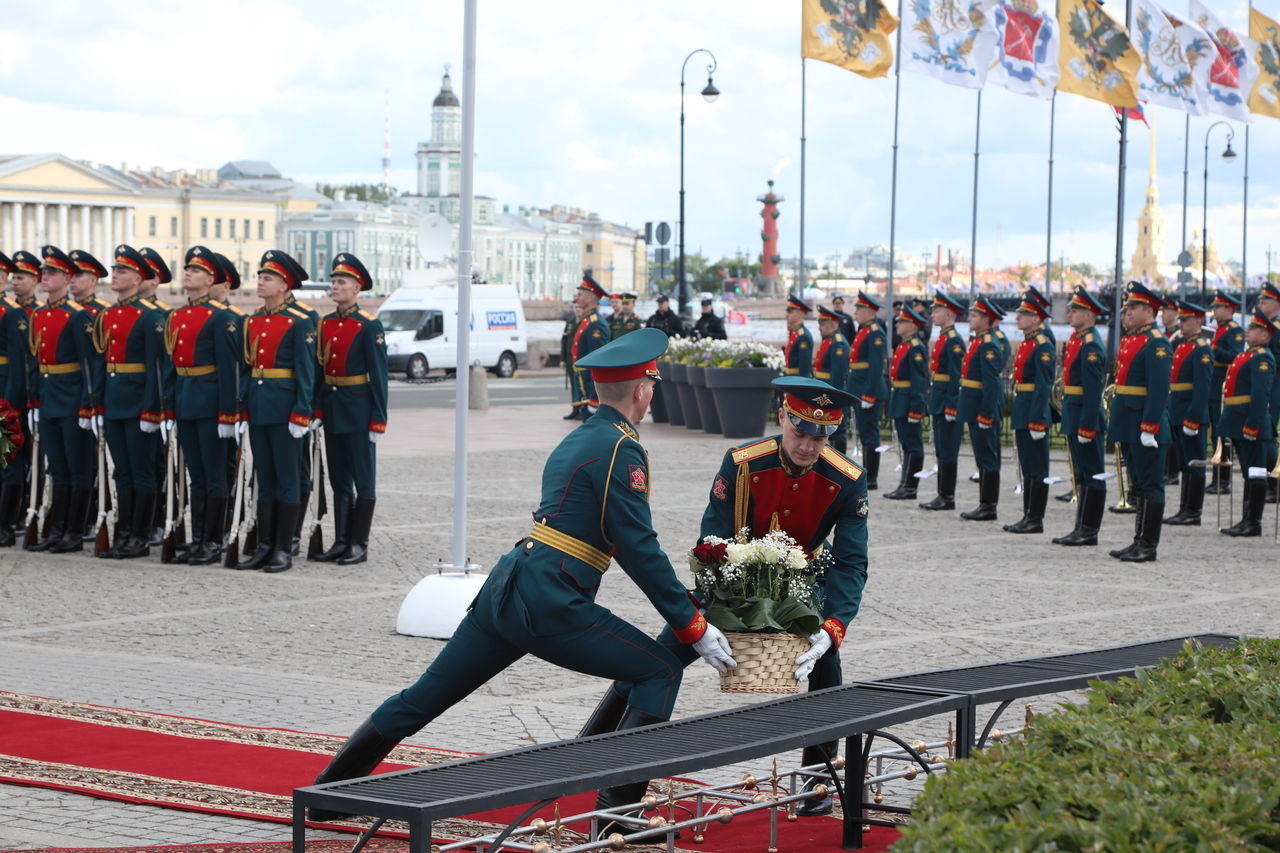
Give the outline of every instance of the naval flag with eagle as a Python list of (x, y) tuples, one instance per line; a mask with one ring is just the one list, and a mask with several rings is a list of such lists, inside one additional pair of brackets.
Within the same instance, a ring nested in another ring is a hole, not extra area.
[(1094, 99), (1118, 107), (1136, 107), (1138, 102), (1137, 74), (1142, 60), (1132, 45), (1125, 26), (1114, 18), (1097, 0), (1060, 0), (1058, 14), (1062, 35), (1058, 91)]
[(1248, 98), (1258, 73), (1258, 67), (1252, 56), (1252, 46), (1249, 39), (1224, 26), (1218, 16), (1197, 0), (1190, 0), (1190, 16), (1212, 39), (1216, 52), (1209, 71), (1208, 102), (1209, 111), (1226, 117), (1246, 122), (1250, 120)]
[(1142, 57), (1142, 65), (1138, 76), (1139, 96), (1144, 102), (1168, 107), (1195, 115), (1203, 115), (1208, 112), (1208, 89), (1210, 68), (1216, 56), (1216, 51), (1208, 34), (1194, 24), (1169, 13), (1153, 0), (1133, 0), (1132, 38)]
[(802, 57), (812, 58), (831, 63), (868, 78), (884, 77), (893, 66), (893, 49), (889, 37), (899, 24), (881, 0), (802, 0)]
[(993, 63), (988, 75), (988, 82), (1017, 93), (1044, 99), (1052, 98), (1059, 76), (1059, 35), (1052, 2), (1037, 0), (998, 0), (993, 10), (996, 38)]
[(1251, 7), (1250, 12), (1250, 38), (1255, 44), (1254, 57), (1259, 69), (1259, 75), (1248, 100), (1249, 109), (1256, 114), (1280, 119), (1280, 23)]
[(992, 61), (996, 42), (996, 32), (989, 9), (990, 0), (902, 0), (901, 67), (932, 77), (949, 84), (978, 89), (983, 87)]

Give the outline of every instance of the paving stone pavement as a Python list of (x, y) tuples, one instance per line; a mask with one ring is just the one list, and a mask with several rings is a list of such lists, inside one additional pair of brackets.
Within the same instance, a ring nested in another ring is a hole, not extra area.
[[(380, 701), (418, 676), (443, 643), (394, 634), (395, 615), (408, 588), (452, 552), (454, 415), (446, 409), (397, 410), (380, 453), (379, 503), (367, 565), (348, 567), (301, 562), (281, 576), (159, 564), (159, 559), (121, 562), (0, 550), (0, 690), (237, 723), (346, 734)], [(1166, 528), (1157, 564), (1123, 565), (1105, 553), (1131, 540), (1133, 516), (1107, 515), (1099, 548), (1066, 549), (1047, 540), (1070, 529), (1075, 507), (1051, 500), (1044, 536), (1006, 535), (998, 525), (1019, 518), (1020, 498), (1011, 492), (1014, 465), (1007, 448), (999, 523), (976, 523), (872, 495), (870, 576), (860, 616), (850, 628), (842, 658), (846, 680), (1104, 646), (1206, 630), (1280, 636), (1280, 579), (1274, 535), (1239, 542), (1217, 534), (1213, 497), (1202, 528)], [(288, 840), (289, 829), (281, 825), (120, 803), (25, 787), (0, 785), (0, 848)], [(573, 425), (560, 420), (563, 406), (511, 406), (470, 413), (468, 558), (487, 566), (527, 532), (546, 453)], [(436, 721), (410, 742), (465, 750), (492, 751), (576, 735), (605, 684), (527, 657)], [(641, 425), (652, 468), (652, 499), (657, 531), (686, 582), (683, 553), (695, 538), (712, 477), (729, 440), (667, 425)], [(735, 707), (743, 697), (719, 693), (714, 672), (700, 663), (688, 669), (676, 709), (677, 716)], [(647, 631), (657, 633), (661, 621), (623, 572), (608, 573), (599, 600)], [(930, 720), (908, 736), (941, 737), (946, 720)], [(976, 503), (976, 484), (960, 482), (960, 508)], [(698, 775), (719, 782), (734, 778), (743, 768), (731, 767)], [(882, 472), (882, 486), (895, 486), (892, 453)], [(921, 499), (932, 497), (932, 481), (924, 482)]]

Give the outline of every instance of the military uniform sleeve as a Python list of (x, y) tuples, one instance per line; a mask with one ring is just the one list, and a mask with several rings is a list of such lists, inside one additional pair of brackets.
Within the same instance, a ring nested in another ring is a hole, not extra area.
[(1004, 396), (1001, 378), (1003, 364), (1002, 351), (998, 343), (993, 340), (983, 344), (978, 354), (980, 361), (980, 374), (983, 387), (983, 393), (977, 416), (978, 422), (989, 426), (999, 422)]
[(363, 332), (368, 350), (366, 357), (370, 381), (371, 411), (371, 421), (367, 428), (371, 431), (385, 433), (387, 424), (387, 417), (389, 374), (387, 350), (383, 325), (375, 319), (368, 322)]
[(243, 345), (237, 350), (236, 317), (232, 312), (220, 310), (208, 321), (212, 326), (212, 336), (214, 347), (214, 362), (217, 366), (217, 381), (218, 423), (224, 425), (236, 423), (239, 417), (238, 402), (244, 396), (241, 392), (241, 384), (247, 384), (247, 371), (243, 371), (244, 375), (243, 383), (233, 368), (244, 356)]
[(1269, 400), (1274, 381), (1275, 363), (1268, 354), (1257, 354), (1252, 359), (1249, 366), (1251, 371), (1250, 384), (1250, 393), (1251, 397), (1247, 419), (1242, 431), (1246, 435), (1253, 438), (1264, 436), (1269, 438), (1270, 434), (1267, 430), (1269, 411)]
[(830, 379), (829, 384), (838, 389), (844, 389), (847, 382), (850, 362), (849, 355), (849, 348), (842, 336), (829, 346)]
[[(1183, 424), (1192, 429), (1199, 429), (1206, 424), (1209, 419), (1208, 401), (1213, 369), (1211, 350), (1206, 346), (1198, 346), (1189, 357), (1192, 362), (1191, 369), (1192, 393)], [(1175, 428), (1180, 425), (1170, 425)]]
[(1142, 432), (1159, 435), (1162, 430), (1162, 424), (1166, 423), (1172, 359), (1171, 345), (1164, 339), (1155, 339), (1149, 341), (1144, 348), (1147, 376), (1147, 394), (1145, 398), (1143, 417), (1140, 427)]
[(290, 331), (293, 336), (295, 383), (295, 398), (290, 418), (290, 422), (303, 426), (309, 425), (314, 413), (315, 384), (317, 372), (316, 329), (310, 318), (299, 318)]
[(924, 420), (926, 412), (926, 394), (929, 382), (929, 362), (923, 345), (915, 345), (911, 350), (908, 367), (910, 383), (908, 401), (908, 418)]
[(6, 327), (6, 355), (10, 363), (4, 387), (0, 389), (0, 394), (20, 411), (26, 396), (27, 342), (26, 329), (21, 327), (22, 319), (26, 316), (24, 309), (16, 308), (6, 313), (0, 320)]
[(1046, 337), (1036, 348), (1032, 355), (1035, 360), (1035, 389), (1032, 394), (1029, 411), (1028, 429), (1047, 433), (1050, 419), (1050, 392), (1055, 378), (1055, 364), (1053, 348)]
[[(592, 352), (608, 343), (610, 339), (609, 327), (603, 322), (598, 319), (585, 330), (579, 343), (579, 358)], [(594, 383), (589, 370), (581, 368), (575, 368), (576, 376), (580, 389), (582, 398), (588, 405), (595, 407), (599, 405)]]
[(945, 353), (941, 363), (945, 367), (948, 380), (945, 386), (946, 390), (944, 396), (943, 411), (944, 415), (958, 416), (958, 408), (963, 368), (963, 363), (966, 347), (963, 339), (958, 333), (950, 337), (945, 347)]
[(1105, 383), (1105, 358), (1100, 345), (1095, 338), (1082, 347), (1077, 357), (1077, 361), (1080, 365), (1080, 375), (1082, 391), (1082, 401), (1078, 431), (1079, 437), (1092, 439), (1096, 437), (1100, 428), (1102, 395)]
[(708, 535), (726, 539), (732, 538), (736, 534), (735, 521), (737, 466), (730, 451), (726, 452), (711, 487), (707, 506), (703, 514), (699, 536), (699, 543)]
[(874, 403), (884, 397), (886, 389), (885, 370), (886, 358), (884, 334), (878, 330), (868, 334), (866, 348), (866, 360), (868, 364), (868, 387), (862, 398), (866, 402)]
[(833, 529), (832, 548), (833, 563), (826, 578), (822, 629), (830, 635), (834, 646), (839, 647), (848, 626), (858, 614), (868, 572), (868, 541), (867, 520), (869, 505), (866, 478), (860, 477), (842, 488), (849, 490), (850, 496), (844, 505)]
[(649, 502), (649, 481), (647, 456), (639, 444), (624, 436), (620, 436), (607, 473), (601, 511), (602, 534), (614, 549), (614, 558), (645, 595), (683, 643), (692, 643), (701, 637), (706, 627), (705, 619), (697, 610), (677, 577), (669, 559), (660, 547), (653, 525)]
[(796, 359), (796, 366), (799, 376), (812, 377), (813, 373), (813, 354), (812, 337), (807, 332), (798, 339), (793, 349)]
[(80, 417), (87, 417), (103, 413), (102, 400), (103, 386), (105, 379), (105, 359), (93, 348), (92, 339), (93, 315), (86, 309), (75, 314), (69, 324), (84, 378), (79, 411)]
[(163, 418), (164, 411), (161, 401), (162, 384), (161, 365), (164, 353), (163, 334), (163, 318), (159, 311), (143, 307), (143, 314), (137, 319), (136, 323), (142, 337), (144, 362), (146, 367), (142, 403), (140, 415), (141, 420), (158, 424)]

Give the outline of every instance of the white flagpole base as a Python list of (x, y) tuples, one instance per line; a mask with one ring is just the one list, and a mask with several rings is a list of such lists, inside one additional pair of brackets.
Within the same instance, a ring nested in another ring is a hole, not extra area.
[(474, 564), (461, 571), (453, 566), (441, 566), (438, 573), (424, 577), (407, 594), (400, 607), (396, 622), (396, 632), (400, 634), (438, 639), (449, 639), (457, 628), (474, 598), (487, 578), (487, 574), (471, 570), (482, 568)]

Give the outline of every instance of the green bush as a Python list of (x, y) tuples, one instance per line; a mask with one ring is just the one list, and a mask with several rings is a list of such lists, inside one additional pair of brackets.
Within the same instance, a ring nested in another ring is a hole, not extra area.
[(1177, 656), (1132, 678), (1090, 685), (1086, 703), (1037, 718), (1021, 739), (996, 746), (929, 779), (915, 804), (913, 819), (894, 851), (1107, 851), (1280, 851), (1280, 640), (1246, 639), (1231, 649), (1188, 647)]

